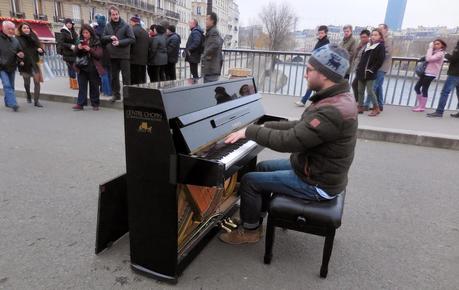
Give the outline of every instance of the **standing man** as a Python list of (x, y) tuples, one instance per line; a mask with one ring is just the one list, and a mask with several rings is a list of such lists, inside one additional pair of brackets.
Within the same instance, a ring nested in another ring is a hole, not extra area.
[[(366, 29), (361, 31), (360, 36), (360, 42), (356, 49), (356, 53), (352, 63), (351, 62), (351, 67), (352, 67), (355, 72), (360, 61), (362, 55), (366, 47), (370, 40), (370, 36), (371, 32)], [(352, 88), (356, 101), (358, 101), (358, 80), (355, 76), (352, 82)]]
[(64, 61), (66, 62), (68, 71), (69, 78), (70, 88), (78, 90), (78, 85), (76, 73), (74, 67), (74, 63), (76, 58), (75, 51), (76, 46), (79, 40), (77, 32), (75, 30), (73, 20), (67, 17), (64, 21), (64, 25), (60, 31), (60, 36), (57, 43), (58, 53), (62, 55)]
[[(457, 91), (459, 88), (459, 40), (451, 55), (448, 52), (444, 57), (450, 62), (447, 74), (447, 78), (443, 86), (440, 96), (439, 102), (436, 111), (432, 113), (427, 114), (428, 117), (442, 117), (444, 112), (445, 107), (450, 93), (455, 86), (458, 99), (459, 102), (459, 92)], [(452, 117), (459, 118), (459, 112), (455, 114), (451, 114)]]
[(181, 37), (176, 32), (176, 27), (173, 25), (169, 25), (166, 31), (167, 39), (166, 44), (167, 42), (167, 47), (168, 63), (166, 69), (166, 80), (176, 80), (176, 64), (178, 61), (179, 52), (181, 41)]
[(2, 31), (0, 31), (0, 78), (3, 85), (5, 106), (11, 108), (14, 112), (18, 111), (19, 107), (17, 104), (15, 92), (15, 72), (18, 65), (24, 65), (23, 59), (24, 57), (19, 41), (15, 37), (15, 24), (10, 21), (3, 21), (2, 26)]
[(348, 25), (343, 26), (343, 30), (344, 36), (342, 40), (339, 45), (344, 48), (348, 52), (349, 56), (349, 61), (350, 65), (348, 70), (346, 73), (345, 78), (349, 80), (352, 64), (355, 57), (358, 44), (356, 39), (353, 37), (352, 30), (353, 30), (352, 25)]
[(120, 90), (120, 84), (119, 75), (121, 70), (123, 85), (130, 85), (130, 46), (135, 43), (135, 37), (131, 28), (124, 20), (120, 18), (119, 9), (113, 6), (109, 8), (110, 22), (106, 25), (102, 39), (102, 43), (106, 44), (106, 49), (110, 57), (111, 75), (111, 80), (113, 95), (111, 101), (114, 102), (121, 99)]
[(141, 21), (140, 16), (136, 15), (130, 18), (130, 22), (135, 38), (135, 43), (131, 45), (130, 56), (131, 84), (141, 84), (146, 83), (146, 66), (148, 61), (148, 57), (149, 37), (147, 31), (141, 27)]
[(240, 139), (246, 138), (254, 141), (261, 145), (280, 152), (291, 152), (290, 159), (263, 161), (257, 165), (257, 172), (251, 172), (244, 175), (240, 183), (239, 192), (241, 197), (240, 214), (242, 223), (236, 231), (220, 234), (220, 240), (229, 244), (235, 244), (254, 243), (260, 240), (262, 232), (260, 220), (263, 215), (262, 204), (269, 204), (271, 192), (277, 192), (307, 200), (322, 201), (333, 199), (345, 190), (348, 180), (348, 172), (353, 161), (357, 129), (357, 108), (355, 100), (349, 90), (349, 83), (343, 78), (349, 66), (347, 51), (335, 45), (328, 45), (313, 51), (308, 63), (305, 77), (308, 82), (308, 86), (317, 93), (311, 97), (312, 104), (303, 112), (300, 120), (296, 121), (266, 122), (264, 126), (256, 125), (251, 125), (228, 136), (225, 142), (233, 143)]
[(201, 54), (203, 50), (204, 33), (200, 26), (199, 27), (198, 22), (195, 18), (189, 21), (189, 27), (191, 31), (186, 44), (185, 55), (185, 60), (190, 63), (190, 68), (191, 74), (193, 79), (199, 79), (198, 69), (198, 65), (201, 60)]
[(202, 56), (201, 71), (204, 78), (204, 82), (210, 82), (218, 80), (220, 76), (223, 62), (222, 48), (223, 44), (223, 40), (219, 32), (216, 27), (218, 20), (217, 15), (214, 11), (210, 14), (206, 16), (206, 32), (204, 44), (204, 51)]
[[(326, 25), (322, 25), (318, 27), (317, 37), (318, 35), (318, 40), (313, 50), (313, 51), (321, 47), (330, 43), (330, 42), (327, 35), (328, 31), (328, 27)], [(295, 102), (296, 106), (304, 107), (304, 106), (311, 95), (313, 91), (313, 90), (308, 87), (308, 88), (305, 94), (300, 101)]]
[[(385, 75), (390, 71), (392, 63), (393, 43), (393, 39), (389, 32), (389, 27), (385, 24), (379, 24), (378, 29), (383, 33), (385, 50), (386, 53), (384, 62), (382, 66), (378, 71), (374, 83), (374, 90), (376, 94), (380, 111), (383, 111), (384, 100), (383, 99), (384, 95), (383, 94), (383, 86)], [(369, 105), (371, 101), (367, 96), (364, 106), (365, 109), (369, 109)]]

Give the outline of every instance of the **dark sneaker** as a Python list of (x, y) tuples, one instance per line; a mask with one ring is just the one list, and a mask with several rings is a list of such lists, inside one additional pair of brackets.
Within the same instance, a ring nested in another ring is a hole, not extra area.
[(19, 106), (18, 105), (15, 105), (11, 106), (11, 107), (14, 112), (18, 112), (19, 108)]
[(454, 114), (450, 114), (451, 117), (455, 118), (459, 118), (459, 112), (458, 112)]
[(84, 107), (80, 105), (77, 104), (73, 106), (72, 109), (76, 111), (80, 111), (84, 109)]
[(440, 118), (444, 115), (442, 113), (436, 112), (432, 112), (434, 113), (429, 113), (425, 116), (433, 118), (437, 117), (441, 117)]
[(43, 106), (39, 101), (35, 101), (37, 102), (34, 102), (34, 106), (37, 107), (42, 108)]
[(114, 96), (109, 100), (113, 103), (122, 99), (121, 98), (120, 96), (116, 97)]
[(258, 229), (254, 230), (247, 230), (240, 226), (235, 230), (231, 232), (227, 233), (222, 233), (219, 237), (220, 240), (225, 243), (233, 245), (237, 245), (249, 243), (256, 243), (261, 239), (262, 235), (262, 229), (261, 225)]

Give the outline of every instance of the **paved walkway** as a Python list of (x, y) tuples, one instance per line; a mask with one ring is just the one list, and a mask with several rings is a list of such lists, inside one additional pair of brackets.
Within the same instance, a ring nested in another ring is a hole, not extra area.
[[(443, 118), (438, 118), (434, 119), (426, 117), (425, 113), (412, 113), (410, 107), (386, 105), (383, 113), (377, 117), (369, 117), (365, 114), (359, 116), (359, 137), (366, 139), (427, 146), (459, 150), (459, 119), (453, 118), (448, 115), (454, 111), (446, 111)], [(277, 95), (263, 94), (263, 100), (266, 112), (273, 115), (285, 116), (292, 119), (299, 118), (304, 108), (298, 107), (293, 103), (299, 98), (289, 96)], [(63, 102), (74, 103), (77, 96), (78, 91), (69, 89), (67, 78), (58, 77), (42, 84), (42, 89), (43, 99), (58, 101)], [(22, 76), (17, 75), (16, 80), (16, 86), (19, 96), (24, 98)], [(103, 107), (121, 108), (121, 103), (111, 104), (108, 97), (101, 97)], [(427, 112), (433, 111), (429, 108)]]
[[(457, 289), (459, 282), (458, 270), (459, 266), (459, 212), (455, 203), (457, 196), (458, 151), (362, 140), (358, 141), (354, 162), (351, 168), (342, 227), (337, 231), (327, 279), (318, 278), (324, 238), (290, 231), (277, 231), (273, 262), (269, 266), (263, 264), (264, 241), (247, 246), (228, 246), (214, 239), (188, 267), (175, 287), (133, 273), (129, 264), (129, 241), (125, 236), (108, 251), (98, 256), (94, 255), (98, 193), (98, 184), (125, 172), (123, 114), (121, 110), (106, 109), (96, 112), (89, 110), (78, 112), (71, 111), (68, 104), (45, 101), (43, 110), (24, 104), (22, 113), (14, 113), (0, 106), (0, 254), (0, 289), (249, 289)], [(259, 159), (286, 157), (284, 155), (264, 150)]]

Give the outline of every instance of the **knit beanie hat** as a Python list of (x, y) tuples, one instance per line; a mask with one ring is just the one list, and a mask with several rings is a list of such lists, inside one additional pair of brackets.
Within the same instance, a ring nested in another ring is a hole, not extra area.
[(322, 74), (327, 77), (331, 81), (336, 83), (341, 81), (344, 77), (349, 67), (349, 56), (348, 52), (344, 49), (335, 44), (329, 44), (316, 49), (312, 53), (311, 57), (309, 59), (309, 64)]
[(140, 23), (141, 19), (140, 20), (140, 16), (138, 16), (137, 14), (133, 16), (129, 19), (132, 21), (136, 23)]

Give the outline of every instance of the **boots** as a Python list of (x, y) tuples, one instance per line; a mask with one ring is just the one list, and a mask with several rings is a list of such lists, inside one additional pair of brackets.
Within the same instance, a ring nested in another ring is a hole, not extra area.
[(77, 79), (71, 78), (70, 79), (70, 88), (76, 90), (78, 90), (79, 89)]
[(31, 101), (30, 84), (30, 78), (28, 78), (24, 77), (24, 87), (26, 92), (27, 98), (27, 103), (31, 103), (33, 101)]
[(426, 105), (427, 101), (427, 97), (423, 97), (421, 96), (419, 103), (419, 107), (412, 110), (414, 112), (424, 112)]
[(39, 108), (43, 107), (39, 101), (40, 92), (41, 86), (40, 88), (40, 84), (38, 81), (36, 84), (35, 82), (34, 91), (34, 106), (39, 107)]
[(373, 105), (373, 109), (371, 111), (368, 115), (368, 116), (373, 117), (379, 115), (381, 111), (380, 112), (379, 106), (375, 105)]
[(417, 94), (416, 97), (416, 102), (417, 104), (412, 110), (414, 113), (416, 109), (419, 109), (421, 103), (421, 99), (422, 95), (421, 94)]

